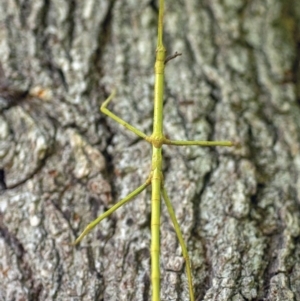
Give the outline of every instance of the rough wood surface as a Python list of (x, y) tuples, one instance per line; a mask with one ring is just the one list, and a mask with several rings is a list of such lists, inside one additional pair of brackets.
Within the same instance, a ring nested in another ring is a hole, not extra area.
[[(153, 69), (156, 41), (157, 1), (61, 0), (0, 1), (0, 214), (0, 300), (117, 300), (150, 300), (150, 191), (145, 192), (107, 219), (75, 249), (69, 245), (85, 226), (89, 222), (143, 182), (149, 173), (151, 152), (150, 146), (99, 112), (99, 106), (115, 86), (119, 93), (110, 106), (112, 111), (150, 135), (152, 129)], [(241, 144), (241, 149), (186, 147), (165, 147), (165, 181), (191, 255), (197, 300), (221, 301), (262, 300), (279, 301), (300, 300), (300, 82), (299, 71), (300, 13), (297, 1), (187, 0), (166, 1), (165, 43), (169, 53), (182, 52), (183, 56), (168, 63), (165, 99), (165, 134), (172, 139), (219, 139), (233, 140)], [(161, 224), (161, 240), (162, 300), (189, 300), (181, 250), (164, 206)]]

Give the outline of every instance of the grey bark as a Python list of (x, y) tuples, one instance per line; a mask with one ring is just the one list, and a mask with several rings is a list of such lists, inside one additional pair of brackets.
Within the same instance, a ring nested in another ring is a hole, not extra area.
[[(150, 169), (151, 147), (98, 111), (99, 107), (115, 86), (119, 92), (109, 108), (115, 113), (150, 135), (152, 127), (153, 69), (156, 42), (157, 6), (156, 1), (60, 0), (1, 0), (0, 5), (0, 49), (1, 65), (0, 96), (0, 185), (0, 300), (150, 300), (150, 189), (144, 192), (103, 222), (76, 248), (69, 245), (87, 224), (133, 190), (145, 180)], [(196, 300), (238, 301), (243, 300), (300, 300), (300, 81), (299, 73), (300, 11), (296, 1), (222, 0), (207, 1), (178, 0), (166, 2), (165, 25), (165, 44), (169, 53), (182, 52), (183, 56), (168, 63), (166, 71), (165, 113), (164, 126), (166, 135), (174, 139), (231, 140), (240, 143), (241, 148), (164, 147), (165, 182), (187, 244), (193, 267)], [(189, 300), (181, 250), (165, 208), (162, 203), (161, 232), (161, 300)]]

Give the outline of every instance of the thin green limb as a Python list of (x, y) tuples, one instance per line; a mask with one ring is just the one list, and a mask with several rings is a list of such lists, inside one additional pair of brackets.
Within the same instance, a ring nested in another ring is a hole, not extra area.
[(158, 26), (158, 32), (157, 47), (163, 46), (163, 24), (164, 6), (164, 0), (160, 0), (159, 3), (159, 9)]
[(229, 141), (186, 141), (174, 140), (164, 139), (163, 144), (171, 145), (184, 146), (224, 146), (235, 146), (235, 144), (233, 142)]
[(87, 226), (77, 239), (75, 241), (73, 244), (74, 245), (78, 244), (94, 227), (104, 219), (106, 218), (119, 208), (143, 191), (151, 182), (151, 178), (148, 178), (147, 181), (135, 190), (108, 210), (93, 221), (87, 225)]
[(164, 186), (162, 186), (162, 195), (169, 213), (171, 219), (177, 236), (182, 250), (183, 257), (185, 260), (186, 270), (188, 282), (189, 287), (190, 301), (194, 301), (195, 299), (194, 297), (193, 286), (190, 260), (188, 254), (187, 248), (184, 241), (183, 236), (181, 232), (180, 227), (177, 220), (170, 200), (167, 194), (166, 190)]
[(114, 98), (116, 94), (116, 90), (113, 90), (113, 91), (110, 95), (104, 102), (101, 106), (100, 111), (105, 114), (114, 120), (118, 123), (122, 125), (140, 137), (144, 139), (148, 138), (146, 137), (148, 136), (133, 126), (126, 122), (122, 119), (117, 116), (107, 109), (107, 107), (110, 101)]

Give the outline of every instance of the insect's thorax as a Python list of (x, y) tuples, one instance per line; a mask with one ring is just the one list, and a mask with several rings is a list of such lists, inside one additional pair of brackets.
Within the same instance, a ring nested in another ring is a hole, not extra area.
[(160, 173), (162, 170), (162, 148), (156, 148), (154, 145), (152, 148), (153, 153), (152, 156), (152, 166), (151, 170), (154, 171), (156, 168)]
[(163, 106), (164, 84), (164, 77), (165, 59), (165, 55), (166, 51), (163, 45), (157, 47), (156, 53), (155, 72), (155, 84), (154, 105), (154, 109), (153, 132), (153, 136), (157, 136), (160, 138), (164, 137), (163, 136)]

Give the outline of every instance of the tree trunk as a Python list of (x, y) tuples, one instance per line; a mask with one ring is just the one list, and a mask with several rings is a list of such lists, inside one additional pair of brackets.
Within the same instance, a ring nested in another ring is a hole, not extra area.
[[(149, 135), (152, 131), (153, 95), (154, 82), (153, 69), (155, 57), (157, 22), (157, 1), (62, 0), (2, 0), (0, 4), (0, 50), (1, 54), (0, 85), (0, 300), (151, 300), (150, 267), (150, 189), (144, 192), (104, 221), (75, 248), (70, 245), (87, 224), (145, 181), (150, 170), (151, 146), (100, 112), (99, 105), (117, 87), (117, 96), (108, 107), (117, 115)], [(300, 300), (300, 63), (300, 10), (297, 0), (280, 1), (200, 0), (166, 1), (164, 39), (168, 53), (181, 52), (182, 56), (169, 62), (166, 68), (166, 79), (164, 129), (167, 137), (180, 140), (231, 140), (240, 144), (240, 148), (164, 147), (164, 173), (166, 186), (187, 244), (192, 263), (196, 299), (216, 301), (265, 300)], [(166, 209), (162, 203), (161, 232), (161, 300), (189, 300), (186, 278), (181, 250)]]

